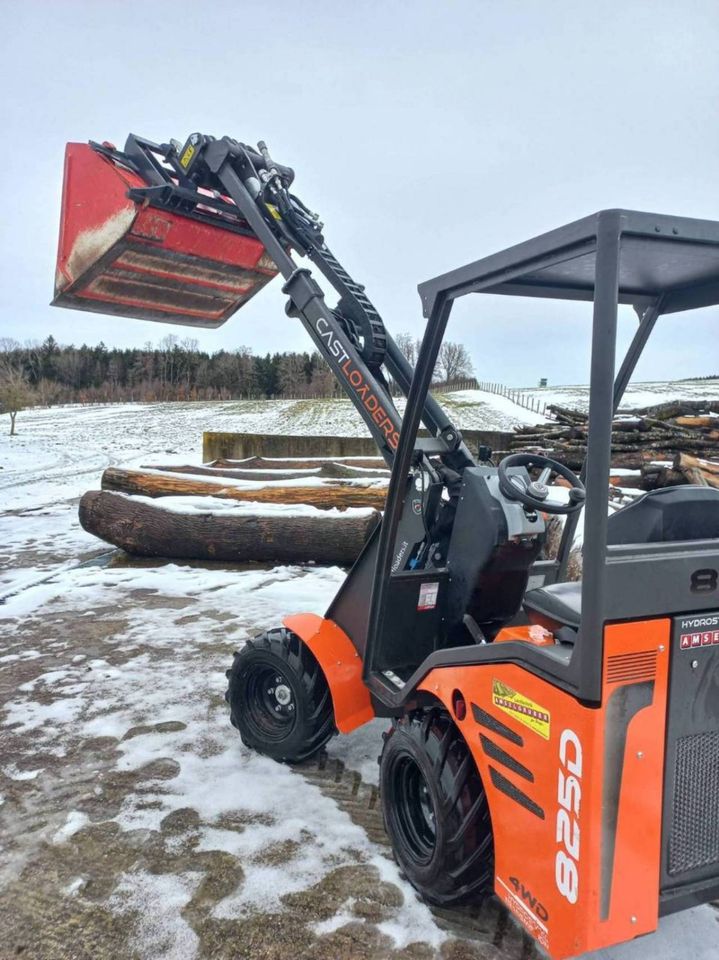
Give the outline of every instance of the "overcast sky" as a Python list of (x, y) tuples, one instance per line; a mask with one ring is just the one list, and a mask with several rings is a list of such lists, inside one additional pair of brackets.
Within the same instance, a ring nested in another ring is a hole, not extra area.
[[(2, 230), (0, 234), (0, 336), (41, 340), (51, 333), (61, 342), (135, 346), (171, 333), (195, 336), (207, 350), (248, 345), (257, 353), (310, 347), (301, 326), (285, 317), (278, 279), (218, 331), (206, 331), (51, 308), (65, 141), (110, 140), (121, 145), (129, 131), (163, 142), (197, 130), (250, 142), (266, 139), (275, 158), (296, 168), (295, 191), (324, 219), (328, 243), (373, 299), (392, 333), (423, 330), (417, 282), (599, 209), (617, 206), (719, 220), (719, 3), (715, 0), (534, 0), (261, 2), (5, 0), (2, 51)], [(455, 311), (448, 335), (469, 345), (478, 377), (524, 386), (545, 375), (554, 383), (584, 382), (588, 363), (587, 306), (468, 296)], [(719, 315), (715, 310), (664, 319), (637, 379), (719, 373)], [(622, 343), (633, 331), (633, 314), (621, 322)]]

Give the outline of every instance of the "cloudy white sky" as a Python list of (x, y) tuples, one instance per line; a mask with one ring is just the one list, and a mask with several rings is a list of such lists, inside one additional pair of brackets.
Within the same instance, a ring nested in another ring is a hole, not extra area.
[[(248, 345), (256, 352), (307, 347), (309, 342), (299, 325), (286, 319), (277, 280), (219, 331), (202, 332), (50, 308), (65, 141), (96, 139), (122, 143), (130, 130), (161, 142), (196, 130), (252, 142), (266, 138), (275, 158), (296, 168), (296, 192), (323, 217), (330, 245), (373, 298), (391, 331), (423, 331), (417, 282), (601, 208), (619, 206), (719, 220), (719, 6), (715, 0), (468, 0), (260, 2), (160, 0), (3, 0), (2, 76), (2, 230), (0, 234), (0, 336), (42, 340), (51, 332), (61, 342), (138, 345), (171, 332), (196, 336), (207, 350)], [(586, 380), (588, 333), (586, 306), (471, 297), (454, 312), (450, 336), (469, 345), (478, 376), (523, 386), (544, 375), (557, 384)], [(671, 377), (719, 372), (719, 312), (665, 318), (637, 377)], [(634, 318), (622, 322), (622, 342), (632, 333)]]

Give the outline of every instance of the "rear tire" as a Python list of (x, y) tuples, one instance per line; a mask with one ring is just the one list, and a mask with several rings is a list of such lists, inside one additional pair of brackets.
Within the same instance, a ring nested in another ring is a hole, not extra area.
[(278, 628), (251, 640), (236, 654), (231, 668), (226, 672), (229, 682), (225, 697), (230, 707), (230, 721), (238, 729), (244, 745), (278, 761), (299, 762), (311, 756), (323, 747), (335, 732), (331, 696), (324, 674), (316, 659), (298, 636), (285, 628)]
[(486, 795), (472, 756), (463, 738), (447, 713), (439, 708), (415, 712), (396, 721), (387, 735), (380, 761), (380, 790), (385, 825), (397, 861), (409, 881), (428, 902), (441, 905), (480, 900), (492, 891), (494, 878), (493, 836)]

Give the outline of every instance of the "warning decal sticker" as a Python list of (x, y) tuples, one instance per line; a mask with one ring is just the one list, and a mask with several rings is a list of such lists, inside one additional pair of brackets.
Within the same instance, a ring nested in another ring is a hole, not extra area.
[(433, 581), (420, 584), (419, 596), (417, 610), (421, 611), (434, 609), (437, 605), (439, 586), (439, 581)]
[(549, 741), (551, 717), (550, 713), (538, 704), (494, 678), (492, 700), (494, 705), (506, 713), (510, 715), (545, 739)]

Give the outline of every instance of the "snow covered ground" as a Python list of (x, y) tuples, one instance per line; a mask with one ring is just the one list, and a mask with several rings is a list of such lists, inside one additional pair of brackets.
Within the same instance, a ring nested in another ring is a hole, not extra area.
[[(18, 436), (11, 439), (0, 432), (0, 488), (4, 509), (19, 508), (78, 496), (90, 486), (106, 466), (115, 464), (134, 465), (159, 459), (165, 462), (200, 461), (202, 446), (202, 434), (205, 430), (279, 434), (325, 434), (345, 436), (368, 436), (365, 425), (348, 400), (295, 400), (96, 405), (30, 409), (18, 415)], [(477, 396), (467, 399), (464, 394), (452, 394), (442, 399), (460, 427), (502, 430), (536, 420), (536, 416), (502, 397), (473, 390)]]
[[(709, 401), (719, 401), (719, 379), (630, 383), (622, 402), (620, 409), (640, 408), (674, 400)], [(588, 411), (589, 397), (587, 385), (575, 386), (551, 386), (526, 390), (519, 388), (529, 398), (545, 404), (553, 403), (584, 411)]]
[[(196, 566), (125, 560), (78, 528), (77, 497), (96, 485), (106, 465), (200, 461), (202, 429), (302, 432), (318, 426), (309, 409), (280, 400), (276, 403), (129, 405), (29, 411), (18, 416), (19, 437), (0, 436), (0, 842), (0, 956), (190, 960), (213, 957), (409, 960), (527, 960), (538, 955), (525, 935), (491, 901), (480, 913), (431, 911), (418, 901), (390, 859), (376, 802), (377, 763), (383, 720), (330, 743), (327, 757), (293, 770), (249, 753), (227, 722), (224, 672), (234, 649), (293, 610), (324, 610), (344, 575), (337, 568)], [(717, 960), (717, 912), (706, 907), (664, 920), (656, 936), (600, 953), (593, 960)], [(521, 423), (524, 412), (486, 394), (491, 419), (465, 395), (453, 401), (460, 425), (496, 428), (509, 416)], [(338, 400), (333, 432), (361, 432), (362, 426), (351, 427), (350, 406)]]

